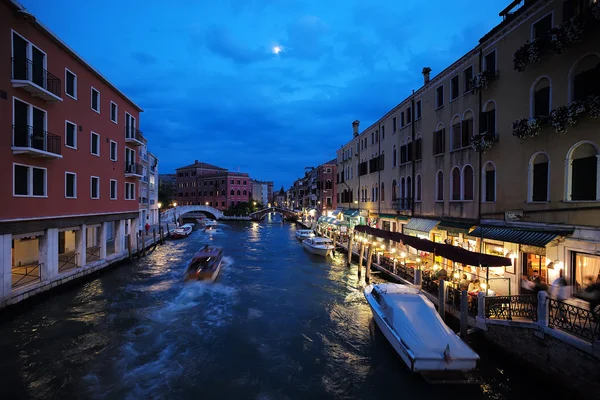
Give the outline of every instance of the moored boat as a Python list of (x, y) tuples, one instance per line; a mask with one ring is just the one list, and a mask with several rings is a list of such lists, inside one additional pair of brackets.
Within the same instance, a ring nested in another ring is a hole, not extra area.
[(184, 280), (206, 280), (212, 282), (214, 282), (219, 274), (222, 266), (223, 256), (223, 249), (219, 247), (206, 245), (206, 246), (197, 252), (189, 263), (185, 273)]
[(303, 245), (305, 249), (312, 253), (317, 255), (326, 256), (330, 254), (335, 248), (332, 240), (328, 238), (318, 237), (314, 237), (303, 240)]
[(218, 226), (218, 222), (216, 220), (208, 219), (209, 218), (205, 219), (205, 230), (214, 230)]
[(190, 223), (187, 223), (178, 228), (177, 228), (172, 232), (171, 232), (170, 236), (175, 239), (184, 238), (190, 235), (193, 230), (194, 225)]
[(462, 372), (470, 371), (476, 368), (479, 356), (448, 327), (439, 315), (434, 306), (417, 288), (399, 284), (385, 283), (368, 285), (364, 290), (364, 294), (371, 309), (376, 323), (392, 346), (410, 370), (424, 375), (431, 374)]
[(310, 238), (314, 238), (316, 236), (313, 230), (309, 229), (299, 229), (301, 230), (296, 230), (295, 235), (297, 239), (302, 241), (303, 240)]

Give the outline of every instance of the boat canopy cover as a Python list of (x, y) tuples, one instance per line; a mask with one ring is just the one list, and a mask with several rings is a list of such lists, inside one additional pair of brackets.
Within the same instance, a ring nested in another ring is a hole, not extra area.
[(395, 284), (379, 284), (374, 287), (379, 292), (381, 300), (380, 306), (387, 319), (391, 322), (395, 331), (417, 358), (434, 358), (443, 359), (445, 350), (449, 345), (449, 357), (456, 358), (479, 359), (478, 355), (455, 334), (443, 321), (436, 310), (433, 304), (414, 288), (405, 285)]

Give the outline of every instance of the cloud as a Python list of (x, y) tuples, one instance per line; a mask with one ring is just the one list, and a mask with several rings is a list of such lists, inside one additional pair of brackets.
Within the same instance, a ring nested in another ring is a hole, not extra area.
[(331, 50), (330, 46), (324, 43), (324, 39), (329, 33), (329, 28), (318, 16), (303, 16), (289, 25), (287, 29), (286, 53), (289, 53), (289, 56), (301, 59), (312, 60), (317, 60), (327, 52)]
[(243, 45), (241, 41), (235, 39), (227, 28), (218, 26), (210, 28), (206, 33), (205, 38), (205, 44), (208, 49), (215, 54), (239, 64), (249, 64), (267, 60), (273, 58), (273, 54), (268, 52), (266, 48), (251, 48)]

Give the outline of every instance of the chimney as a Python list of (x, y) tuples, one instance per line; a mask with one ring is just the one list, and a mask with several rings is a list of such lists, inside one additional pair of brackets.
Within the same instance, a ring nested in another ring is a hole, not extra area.
[(360, 122), (359, 120), (355, 120), (352, 124), (353, 130), (353, 137), (357, 137), (359, 134), (359, 126)]
[(200, 162), (197, 160), (195, 160), (195, 164), (198, 164)]
[(424, 67), (422, 71), (422, 73), (424, 77), (424, 84), (425, 86), (428, 82), (429, 84), (430, 78), (431, 68), (429, 67)]

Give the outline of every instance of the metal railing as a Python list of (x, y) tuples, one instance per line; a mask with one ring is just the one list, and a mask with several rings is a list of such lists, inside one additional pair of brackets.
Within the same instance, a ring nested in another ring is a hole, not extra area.
[(61, 98), (61, 80), (43, 68), (43, 65), (40, 65), (27, 58), (12, 58), (12, 80), (19, 80), (30, 81), (47, 91)]
[(100, 247), (98, 246), (94, 246), (92, 247), (88, 247), (86, 250), (86, 262), (96, 261), (100, 259)]
[(397, 198), (393, 200), (392, 201), (392, 205), (394, 209), (399, 211), (404, 210), (409, 210), (412, 208), (413, 198), (411, 197), (408, 197), (404, 198)]
[(29, 126), (30, 125), (13, 125), (13, 147), (29, 148), (59, 155), (61, 155), (61, 140), (60, 136), (51, 133), (43, 130), (42, 128)]
[(533, 321), (537, 321), (537, 297), (534, 295), (514, 295), (510, 296), (493, 296), (485, 298), (485, 314), (486, 318), (511, 320), (515, 318), (525, 319)]
[(564, 302), (548, 298), (549, 307), (548, 320), (548, 326), (552, 328), (558, 328), (579, 337), (593, 342), (594, 341), (600, 340), (600, 321), (596, 315), (591, 311)]
[(143, 167), (141, 164), (135, 163), (126, 163), (125, 166), (125, 173), (130, 174), (143, 175)]
[(22, 286), (35, 282), (41, 282), (41, 271), (43, 263), (14, 267), (13, 265), (12, 275), (20, 276), (19, 279), (12, 283), (12, 288), (16, 288)]
[(62, 272), (73, 269), (77, 267), (77, 259), (78, 253), (65, 253), (59, 255), (59, 261), (58, 272)]
[(128, 139), (132, 139), (136, 140), (140, 142), (144, 142), (146, 140), (145, 139), (141, 131), (136, 128), (132, 126), (125, 126), (125, 138)]

